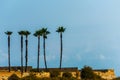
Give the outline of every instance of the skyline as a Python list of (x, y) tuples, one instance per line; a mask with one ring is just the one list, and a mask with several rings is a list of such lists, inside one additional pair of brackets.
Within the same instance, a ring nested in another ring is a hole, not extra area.
[[(13, 31), (13, 34), (11, 36), (11, 65), (20, 65), (20, 37), (18, 33), (17, 32), (21, 30), (28, 30), (32, 33), (29, 37), (29, 42), (28, 46), (29, 52), (28, 51), (29, 57), (28, 65), (32, 65), (34, 67), (38, 66), (37, 65), (37, 38), (34, 37), (33, 34), (35, 31), (43, 27), (46, 27), (51, 33), (46, 41), (46, 53), (47, 57), (48, 67), (59, 67), (59, 55), (60, 51), (59, 49), (60, 45), (59, 38), (59, 34), (55, 32), (58, 27), (63, 25), (66, 29), (65, 33), (63, 35), (63, 67), (77, 67), (81, 68), (85, 65), (91, 66), (94, 69), (105, 69), (114, 68), (117, 76), (120, 76), (120, 65), (119, 61), (120, 51), (120, 10), (119, 11), (120, 5), (119, 6), (120, 1), (118, 0), (114, 0), (116, 1), (110, 0), (102, 0), (98, 1), (94, 0), (84, 0), (86, 1), (78, 0), (70, 0), (72, 1), (64, 0), (59, 1), (55, 0), (50, 1), (46, 0), (45, 1), (39, 0), (23, 0), (19, 1), (15, 0), (0, 0), (0, 28), (1, 26), (0, 33), (0, 66), (7, 66), (7, 37), (4, 33), (4, 32), (9, 31)], [(43, 51), (42, 51), (41, 51), (40, 61), (40, 67), (44, 67), (43, 58)], [(42, 45), (42, 40), (41, 39), (41, 44)], [(41, 49), (42, 50), (42, 46), (41, 47)]]

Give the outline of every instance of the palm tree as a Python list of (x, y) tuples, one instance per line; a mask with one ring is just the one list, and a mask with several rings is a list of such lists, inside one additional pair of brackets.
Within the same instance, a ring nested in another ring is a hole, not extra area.
[(23, 74), (23, 39), (24, 31), (19, 31), (18, 33), (21, 37), (21, 74)]
[(48, 28), (42, 28), (41, 31), (42, 31), (43, 41), (43, 47), (44, 51), (43, 49), (44, 53), (44, 60), (46, 71), (47, 69), (47, 64), (46, 59), (46, 55), (45, 46), (46, 48), (45, 43), (45, 39), (47, 39), (47, 35), (51, 33), (46, 29)]
[(39, 73), (39, 62), (40, 50), (40, 36), (42, 36), (42, 31), (41, 30), (37, 30), (33, 35), (38, 38), (38, 50), (37, 63), (37, 70)]
[(28, 58), (28, 35), (30, 35), (30, 32), (28, 31), (24, 31), (24, 34), (26, 38), (25, 42), (26, 48), (25, 54), (26, 52), (25, 57), (25, 61), (26, 59), (25, 64), (25, 72), (27, 72), (27, 68)]
[(5, 32), (6, 35), (8, 35), (8, 63), (9, 67), (8, 68), (10, 73), (10, 35), (13, 33), (10, 31)]
[(62, 34), (65, 30), (66, 29), (62, 26), (61, 26), (57, 28), (56, 32), (60, 33), (60, 66), (59, 66), (61, 70), (62, 63), (62, 59), (63, 49), (63, 43), (62, 38)]

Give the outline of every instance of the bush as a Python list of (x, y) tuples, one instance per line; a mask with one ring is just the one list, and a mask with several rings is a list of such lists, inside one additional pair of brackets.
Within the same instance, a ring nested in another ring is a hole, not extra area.
[(85, 67), (81, 69), (81, 78), (86, 80), (89, 79), (90, 79), (90, 80), (94, 78), (94, 74), (91, 67), (87, 66), (83, 66)]
[(97, 75), (93, 72), (92, 68), (88, 66), (84, 66), (84, 68), (82, 68), (81, 73), (81, 78), (84, 80), (105, 80), (103, 79), (98, 75)]
[(58, 77), (60, 74), (60, 72), (56, 70), (52, 71), (50, 71), (50, 77)]
[(64, 72), (63, 75), (63, 77), (70, 78), (72, 77), (72, 74), (68, 72)]
[(16, 74), (12, 74), (8, 79), (9, 80), (19, 80), (20, 79)]

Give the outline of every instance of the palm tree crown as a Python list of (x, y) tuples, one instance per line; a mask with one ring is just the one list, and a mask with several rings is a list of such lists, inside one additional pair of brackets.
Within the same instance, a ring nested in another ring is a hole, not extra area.
[(18, 34), (20, 35), (24, 35), (24, 31), (19, 31)]
[(11, 31), (8, 31), (4, 33), (8, 35), (8, 36), (12, 34), (12, 32)]
[(41, 29), (43, 38), (45, 38), (46, 39), (48, 34), (50, 34), (50, 32), (46, 29), (48, 28), (43, 28)]
[(29, 31), (23, 31), (23, 32), (26, 37), (31, 34)]
[(33, 35), (36, 37), (42, 36), (42, 30), (40, 29), (41, 30), (37, 30)]
[(57, 28), (56, 32), (60, 33), (64, 32), (66, 28), (65, 28), (62, 26), (61, 26)]

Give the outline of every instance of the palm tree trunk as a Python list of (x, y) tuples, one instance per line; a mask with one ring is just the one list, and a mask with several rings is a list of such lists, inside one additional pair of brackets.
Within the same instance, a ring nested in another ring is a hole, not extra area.
[(26, 53), (25, 57), (26, 61), (25, 66), (25, 72), (27, 72), (27, 68), (28, 58), (28, 40), (26, 35), (26, 42), (25, 40), (26, 44)]
[(62, 33), (60, 33), (60, 46), (61, 44), (60, 53), (60, 68), (61, 70), (62, 62), (62, 56), (63, 48), (62, 37)]
[(43, 38), (43, 46), (44, 52), (44, 56), (45, 68), (47, 71), (47, 66), (46, 57), (45, 46), (45, 38)]
[(23, 74), (23, 35), (21, 35), (21, 74)]
[(38, 38), (38, 56), (37, 65), (37, 69), (39, 73), (39, 62), (40, 50), (40, 35)]
[(8, 59), (9, 71), (10, 73), (10, 35), (8, 35)]

